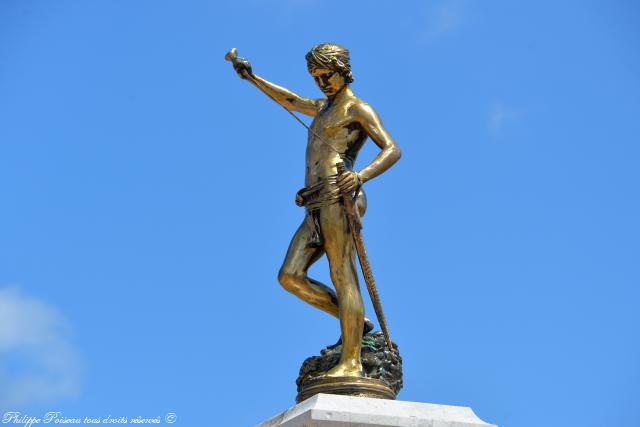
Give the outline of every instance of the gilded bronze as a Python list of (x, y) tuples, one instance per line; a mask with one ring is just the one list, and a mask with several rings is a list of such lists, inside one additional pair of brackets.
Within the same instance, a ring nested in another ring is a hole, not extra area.
[[(353, 236), (356, 249), (367, 288), (374, 307), (375, 312), (380, 324), (388, 348), (392, 350), (393, 346), (380, 299), (375, 282), (361, 232), (362, 224), (356, 208), (351, 194), (343, 192), (342, 196), (344, 209), (352, 236)], [(337, 163), (338, 178), (345, 173), (346, 169), (344, 163)]]
[[(324, 43), (313, 47), (306, 56), (308, 70), (325, 96), (317, 99), (306, 98), (254, 74), (249, 60), (238, 57), (234, 48), (224, 57), (230, 61), (240, 77), (247, 80), (287, 110), (308, 129), (306, 160), (305, 187), (296, 194), (295, 202), (306, 209), (305, 217), (292, 239), (277, 279), (285, 289), (311, 305), (339, 319), (341, 331), (341, 350), (338, 362), (323, 375), (332, 384), (340, 389), (350, 390), (353, 384), (367, 383), (372, 390), (382, 390), (376, 380), (364, 378), (361, 358), (363, 327), (366, 322), (355, 262), (356, 251), (360, 249), (359, 256), (389, 351), (393, 348), (359, 231), (359, 222), (366, 209), (366, 198), (361, 185), (387, 171), (400, 157), (400, 150), (374, 109), (356, 96), (350, 85), (353, 81), (348, 49), (336, 44)], [(307, 275), (308, 268), (323, 255), (327, 256), (334, 290)], [(357, 155), (368, 137), (381, 149), (374, 160), (358, 172), (353, 170)], [(314, 117), (309, 127), (291, 112), (296, 112)], [(359, 378), (350, 382), (346, 377)], [(339, 170), (339, 165), (344, 165), (345, 170)]]
[(382, 381), (365, 377), (330, 377), (326, 378), (318, 378), (310, 382), (300, 391), (296, 397), (296, 403), (299, 403), (318, 393), (346, 395), (394, 400), (396, 395), (393, 390)]
[[(297, 401), (299, 402), (316, 393), (346, 394), (350, 395), (394, 399), (403, 385), (402, 360), (397, 347), (394, 342), (392, 352), (387, 346), (383, 332), (378, 331), (365, 334), (362, 339), (361, 360), (364, 372), (364, 378), (355, 377), (337, 378), (322, 375), (339, 361), (342, 349), (340, 343), (328, 346), (321, 350), (319, 355), (309, 357), (303, 362), (296, 382), (298, 394)], [(332, 380), (342, 380), (337, 382)]]

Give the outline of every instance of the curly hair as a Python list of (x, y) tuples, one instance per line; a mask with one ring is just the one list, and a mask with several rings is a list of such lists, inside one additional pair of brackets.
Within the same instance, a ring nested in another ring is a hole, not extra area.
[(348, 49), (333, 43), (323, 43), (315, 46), (306, 54), (307, 66), (310, 73), (317, 68), (323, 68), (337, 72), (344, 78), (347, 84), (352, 83), (354, 80), (351, 69), (350, 61), (350, 57)]

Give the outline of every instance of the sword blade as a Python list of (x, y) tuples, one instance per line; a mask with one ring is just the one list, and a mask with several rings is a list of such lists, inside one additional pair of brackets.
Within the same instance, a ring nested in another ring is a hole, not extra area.
[(361, 230), (354, 234), (354, 238), (360, 264), (368, 291), (377, 317), (384, 335), (385, 340), (390, 351), (393, 349), (392, 342), (379, 296), (366, 249), (364, 243), (364, 241)]

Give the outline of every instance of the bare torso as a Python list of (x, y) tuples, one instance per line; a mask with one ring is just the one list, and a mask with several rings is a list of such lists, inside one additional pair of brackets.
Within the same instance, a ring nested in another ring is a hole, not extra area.
[(336, 164), (344, 160), (347, 167), (351, 169), (359, 151), (367, 137), (361, 126), (356, 120), (352, 112), (354, 106), (364, 103), (350, 92), (329, 102), (327, 100), (314, 118), (309, 131), (306, 153), (305, 186), (310, 186), (328, 176), (336, 174)]

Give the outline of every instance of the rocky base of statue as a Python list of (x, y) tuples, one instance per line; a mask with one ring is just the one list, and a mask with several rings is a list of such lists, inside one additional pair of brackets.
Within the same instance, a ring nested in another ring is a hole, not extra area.
[(298, 394), (296, 398), (297, 404), (319, 393), (390, 399), (395, 399), (402, 386), (402, 360), (397, 346), (394, 342), (391, 352), (386, 345), (383, 333), (379, 331), (365, 334), (362, 339), (361, 359), (364, 373), (364, 377), (327, 377), (323, 375), (337, 364), (341, 355), (342, 347), (340, 343), (329, 346), (320, 351), (320, 355), (307, 358), (302, 364), (299, 375), (296, 381)]

